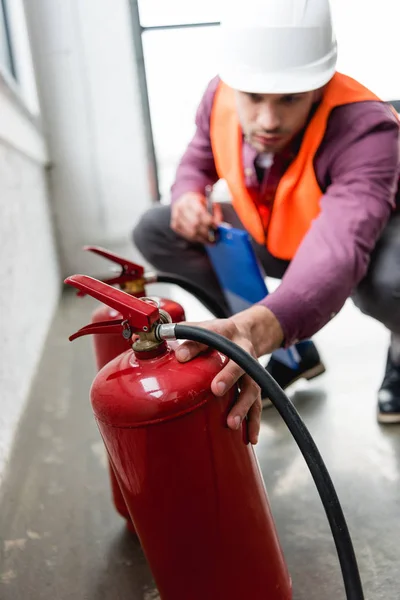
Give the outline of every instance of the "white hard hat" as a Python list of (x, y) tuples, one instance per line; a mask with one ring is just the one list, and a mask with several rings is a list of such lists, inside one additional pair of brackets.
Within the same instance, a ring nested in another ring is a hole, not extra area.
[(318, 89), (327, 83), (335, 73), (337, 57), (337, 45), (332, 23), (331, 7), (328, 0), (224, 0), (223, 12), (219, 29), (219, 76), (226, 84), (235, 89), (252, 93), (273, 93), (282, 94), (299, 93)]

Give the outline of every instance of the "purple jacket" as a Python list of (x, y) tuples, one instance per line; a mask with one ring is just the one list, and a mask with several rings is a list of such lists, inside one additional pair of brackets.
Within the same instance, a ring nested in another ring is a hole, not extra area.
[[(363, 102), (337, 107), (330, 116), (325, 136), (315, 158), (315, 172), (324, 195), (321, 200), (321, 210), (304, 239), (277, 289), (260, 302), (273, 312), (283, 328), (286, 347), (299, 340), (311, 337), (336, 315), (367, 271), (371, 253), (396, 203), (400, 170), (399, 124), (388, 106), (379, 102)], [(180, 162), (172, 192), (172, 202), (188, 191), (204, 192), (205, 186), (218, 181), (210, 140), (210, 118), (214, 96), (220, 79), (214, 78), (207, 87), (196, 114), (196, 132)], [(243, 148), (243, 162), (246, 184), (250, 189), (259, 187), (255, 166), (257, 159), (256, 151), (244, 141)], [(278, 183), (288, 162), (276, 160), (269, 174), (269, 181), (274, 177)]]

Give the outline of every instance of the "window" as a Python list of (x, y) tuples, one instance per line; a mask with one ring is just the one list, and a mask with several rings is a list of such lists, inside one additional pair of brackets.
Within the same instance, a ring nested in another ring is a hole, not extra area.
[(218, 20), (218, 4), (213, 0), (202, 0), (202, 2), (196, 2), (185, 0), (140, 0), (138, 1), (141, 26), (145, 28), (176, 25), (194, 25), (207, 22), (214, 22)]
[(24, 0), (0, 0), (0, 69), (4, 75), (8, 86), (13, 92), (18, 100), (29, 113), (35, 117), (39, 115), (39, 107), (33, 63), (24, 6)]
[(168, 201), (170, 188), (173, 182), (178, 163), (194, 131), (194, 124), (197, 107), (209, 81), (216, 75), (213, 49), (215, 41), (216, 27), (197, 27), (173, 30), (150, 30), (143, 34), (143, 46), (147, 77), (150, 111), (157, 162), (160, 192), (163, 201)]
[(194, 131), (194, 122), (196, 110), (208, 82), (215, 74), (214, 48), (216, 29), (219, 20), (218, 5), (214, 0), (204, 0), (200, 3), (183, 0), (138, 0), (139, 30), (142, 34), (142, 48), (146, 78), (147, 103), (150, 115), (153, 145), (155, 153), (159, 192), (162, 200), (168, 202), (170, 186), (173, 182), (177, 165)]
[(9, 25), (7, 7), (7, 0), (0, 0), (0, 66), (13, 76), (15, 79), (16, 77), (15, 65), (11, 43), (10, 29)]

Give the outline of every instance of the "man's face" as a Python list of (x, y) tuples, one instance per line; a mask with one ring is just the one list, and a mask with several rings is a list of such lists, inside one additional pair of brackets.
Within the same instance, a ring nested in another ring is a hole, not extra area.
[(305, 127), (313, 104), (320, 97), (320, 92), (314, 91), (304, 93), (287, 95), (269, 94), (255, 94), (236, 91), (236, 102), (240, 122), (247, 141), (260, 153), (265, 152), (278, 153)]

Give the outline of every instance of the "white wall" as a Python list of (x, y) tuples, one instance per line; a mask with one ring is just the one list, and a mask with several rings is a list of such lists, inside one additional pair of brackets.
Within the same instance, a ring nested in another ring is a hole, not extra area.
[(370, 2), (363, 0), (331, 0), (337, 35), (339, 52), (338, 65), (339, 70), (357, 79), (370, 88), (384, 100), (400, 99), (400, 93), (398, 27), (400, 19), (400, 2), (396, 0), (381, 0), (377, 2)]
[(136, 221), (145, 208), (150, 205), (150, 187), (148, 177), (147, 154), (131, 29), (128, 0), (25, 0), (46, 134), (52, 163), (51, 188), (61, 254), (63, 275), (86, 271), (94, 273), (99, 263), (80, 250), (83, 244), (100, 244), (116, 251), (132, 254), (131, 231)]
[[(23, 409), (26, 398), (58, 298), (60, 286), (48, 199), (45, 167), (47, 160), (46, 146), (37, 122), (26, 108), (36, 106), (34, 81), (29, 66), (29, 47), (25, 44), (16, 48), (17, 65), (24, 65), (26, 76), (21, 78), (21, 85), (15, 85), (0, 72), (0, 307), (0, 383), (1, 399), (0, 422), (0, 485), (18, 421)], [(24, 29), (20, 14), (16, 21), (12, 21), (13, 31)], [(18, 9), (18, 0), (13, 0), (13, 7)]]

